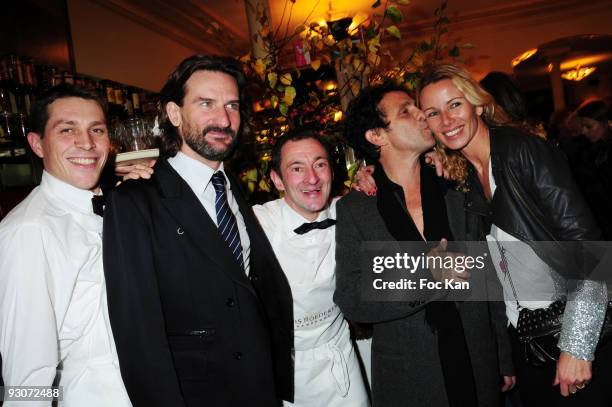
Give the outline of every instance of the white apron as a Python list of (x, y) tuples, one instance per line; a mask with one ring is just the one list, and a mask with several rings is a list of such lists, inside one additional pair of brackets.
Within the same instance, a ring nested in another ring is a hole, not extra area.
[(333, 295), (335, 288), (335, 275), (322, 281), (292, 286), (294, 310), (295, 350), (295, 394), (294, 403), (283, 402), (285, 406), (340, 407), (367, 407), (369, 403), (357, 357), (350, 339), (349, 327), (338, 307), (333, 301)]

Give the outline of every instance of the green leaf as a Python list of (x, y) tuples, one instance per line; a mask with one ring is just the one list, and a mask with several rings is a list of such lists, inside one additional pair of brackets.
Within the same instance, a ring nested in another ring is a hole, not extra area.
[(281, 101), (279, 105), (279, 113), (280, 111), (281, 115), (286, 116), (288, 112), (288, 108), (287, 104), (283, 101)]
[(285, 73), (280, 76), (280, 81), (282, 84), (287, 86), (292, 84), (292, 77), (290, 73)]
[(381, 0), (376, 0), (374, 4), (373, 3), (371, 7), (374, 8), (378, 8), (381, 4)]
[(401, 35), (400, 31), (397, 26), (393, 25), (388, 27), (387, 26), (386, 30), (390, 35), (399, 40), (400, 38), (401, 40)]
[(389, 6), (386, 11), (385, 13), (391, 18), (392, 22), (396, 24), (401, 22), (403, 18), (401, 11), (395, 6)]
[(291, 86), (287, 86), (285, 89), (285, 95), (287, 95), (293, 98), (294, 97), (296, 96), (296, 92), (295, 88)]
[(269, 73), (268, 73), (267, 77), (271, 88), (273, 88), (276, 86), (277, 80), (277, 75), (275, 72), (271, 72)]
[(294, 99), (296, 95), (296, 91), (294, 87), (288, 85), (285, 89), (284, 95), (282, 100), (289, 106), (293, 104)]
[(458, 57), (460, 53), (460, 50), (458, 46), (456, 44), (449, 52), (449, 56), (452, 57)]

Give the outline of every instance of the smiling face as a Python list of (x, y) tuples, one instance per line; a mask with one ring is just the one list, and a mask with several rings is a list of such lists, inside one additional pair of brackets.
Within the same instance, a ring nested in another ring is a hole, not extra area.
[(241, 121), (239, 89), (235, 79), (226, 73), (212, 71), (200, 70), (192, 74), (185, 84), (186, 91), (183, 100), (182, 107), (170, 101), (166, 107), (168, 116), (173, 125), (177, 127), (183, 141), (181, 150), (184, 154), (204, 162), (215, 169), (220, 162), (229, 156), (237, 142), (237, 136)]
[(322, 210), (327, 206), (331, 191), (331, 186), (333, 177), (328, 154), (326, 150), (320, 142), (312, 138), (308, 138), (300, 140), (287, 142), (281, 148), (280, 174), (273, 170), (270, 175), (275, 186), (279, 191), (285, 191), (285, 202), (299, 214), (309, 221), (314, 221)]
[(378, 131), (384, 139), (381, 146), (381, 155), (385, 154), (387, 150), (402, 151), (410, 151), (420, 154), (430, 149), (434, 144), (434, 140), (425, 120), (423, 113), (416, 105), (414, 100), (405, 92), (399, 91), (393, 91), (386, 94), (381, 100), (378, 105), (378, 109), (384, 114), (384, 120), (389, 123), (387, 127)]
[(43, 164), (46, 171), (55, 177), (75, 187), (96, 192), (99, 190), (99, 177), (108, 157), (110, 146), (109, 136), (103, 111), (97, 102), (76, 97), (69, 97), (56, 100), (47, 106), (48, 116), (43, 137), (35, 133), (28, 133), (28, 140), (34, 152), (43, 159)]
[(480, 116), (483, 111), (482, 107), (472, 105), (450, 79), (444, 79), (428, 85), (421, 90), (420, 97), (421, 107), (424, 113), (429, 127), (438, 141), (451, 150), (461, 150), (468, 146), (477, 134), (486, 127)]

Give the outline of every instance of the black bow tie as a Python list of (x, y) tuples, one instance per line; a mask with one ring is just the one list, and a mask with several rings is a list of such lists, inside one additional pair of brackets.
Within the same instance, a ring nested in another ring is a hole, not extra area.
[(304, 234), (314, 229), (325, 229), (336, 224), (336, 220), (328, 218), (322, 221), (305, 223), (300, 226), (293, 231), (297, 234)]
[(92, 197), (92, 201), (93, 211), (96, 215), (103, 216), (105, 204), (105, 195), (95, 195)]

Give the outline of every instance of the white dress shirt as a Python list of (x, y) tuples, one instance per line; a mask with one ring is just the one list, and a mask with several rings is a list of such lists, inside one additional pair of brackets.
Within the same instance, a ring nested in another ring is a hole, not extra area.
[[(291, 286), (321, 281), (331, 277), (335, 271), (335, 226), (324, 229), (315, 229), (301, 235), (295, 233), (294, 229), (309, 221), (300, 215), (287, 205), (284, 199), (279, 199), (260, 205), (255, 205), (253, 209), (263, 229), (271, 243), (276, 256), (288, 279)], [(335, 219), (336, 200), (334, 200), (329, 208), (320, 212), (316, 221), (320, 221), (329, 218)]]
[[(214, 223), (218, 226), (215, 205), (216, 197), (216, 193), (211, 181), (212, 176), (215, 172), (212, 168), (180, 152), (178, 152), (175, 156), (168, 159), (169, 163), (190, 187)], [(246, 274), (249, 275), (250, 265), (250, 242), (245, 223), (231, 189), (231, 185), (224, 172), (224, 167), (222, 162), (216, 172), (221, 172), (226, 179), (225, 189), (229, 207), (234, 215), (236, 219), (238, 229), (242, 247), (244, 264)]]
[[(60, 376), (59, 385), (63, 387), (63, 406), (131, 406), (122, 381), (108, 314), (102, 256), (102, 218), (93, 213), (91, 200), (93, 193), (72, 186), (44, 172), (39, 186), (0, 223), (0, 350), (3, 360), (2, 372), (5, 386), (51, 386), (58, 371)], [(39, 403), (5, 402), (4, 406), (39, 405), (50, 405), (50, 402)]]

